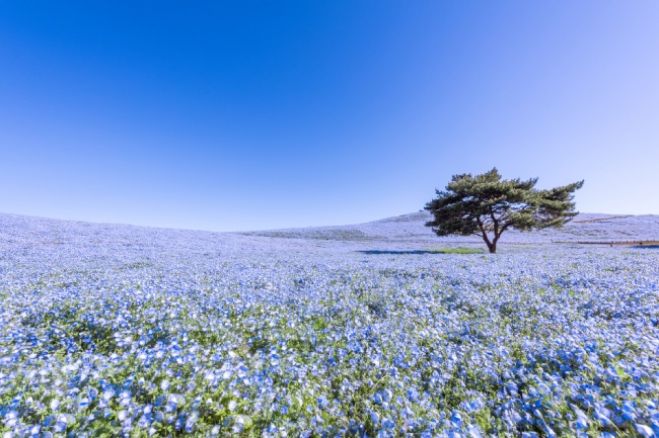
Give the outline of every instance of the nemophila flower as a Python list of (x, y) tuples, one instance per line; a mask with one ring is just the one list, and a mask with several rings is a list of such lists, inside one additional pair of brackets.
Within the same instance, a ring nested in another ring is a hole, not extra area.
[(654, 432), (649, 426), (642, 424), (636, 424), (635, 426), (636, 432), (638, 432), (640, 436), (647, 438), (653, 437), (656, 436)]
[[(108, 252), (101, 256), (84, 231), (74, 226), (59, 232), (66, 244), (37, 243), (38, 251), (20, 252), (16, 244), (0, 240), (4, 254), (0, 261), (0, 431), (22, 436), (74, 433), (78, 436), (147, 434), (154, 436), (171, 433), (224, 436), (240, 432), (265, 436), (325, 435), (412, 436), (577, 435), (594, 431), (649, 436), (658, 432), (657, 381), (659, 264), (654, 253), (592, 248), (526, 247), (485, 260), (479, 257), (369, 257), (328, 240), (316, 248), (288, 239), (271, 240), (233, 235), (204, 238), (166, 230), (166, 240), (140, 229), (98, 235)], [(41, 242), (31, 234), (24, 242)]]

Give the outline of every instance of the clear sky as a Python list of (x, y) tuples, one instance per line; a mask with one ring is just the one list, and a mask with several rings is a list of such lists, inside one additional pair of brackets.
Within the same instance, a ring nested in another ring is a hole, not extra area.
[(505, 176), (540, 177), (540, 188), (586, 179), (576, 199), (579, 211), (613, 213), (659, 213), (659, 1), (579, 1), (459, 2), (427, 1), (167, 2), (13, 1), (0, 2), (0, 211), (60, 218), (219, 230), (237, 230), (360, 222), (419, 210), (453, 174), (484, 171), (496, 165)]

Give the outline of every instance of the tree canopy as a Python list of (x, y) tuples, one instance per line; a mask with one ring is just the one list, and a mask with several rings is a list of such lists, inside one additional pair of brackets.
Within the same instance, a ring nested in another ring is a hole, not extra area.
[(476, 176), (469, 174), (454, 175), (444, 191), (436, 190), (437, 197), (426, 204), (425, 209), (433, 215), (433, 220), (426, 223), (439, 236), (454, 235), (477, 235), (483, 239), (491, 253), (495, 253), (500, 235), (509, 228), (523, 231), (551, 227), (560, 227), (569, 221), (577, 214), (573, 197), (575, 191), (583, 186), (584, 180), (546, 190), (535, 189), (538, 177), (527, 180), (515, 179), (504, 180), (497, 169), (492, 170)]

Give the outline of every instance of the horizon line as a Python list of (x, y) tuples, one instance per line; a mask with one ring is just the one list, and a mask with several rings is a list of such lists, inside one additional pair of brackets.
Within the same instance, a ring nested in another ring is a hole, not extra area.
[[(107, 221), (45, 216), (35, 214), (17, 213), (0, 211), (0, 216), (16, 216), (24, 218), (40, 219), (53, 221), (81, 223), (97, 225), (106, 225), (158, 229), (216, 233), (233, 234), (268, 231), (294, 230), (299, 229), (320, 228), (337, 227), (355, 225), (361, 225), (391, 219), (423, 212), (422, 209), (417, 211), (399, 214), (383, 217), (362, 222), (335, 224), (313, 225), (271, 228), (236, 230), (218, 230), (198, 228), (191, 228), (145, 224)], [(577, 215), (598, 215), (616, 217), (622, 216), (626, 217), (659, 216), (659, 213), (644, 213), (640, 214), (618, 213), (588, 212), (583, 212), (579, 211)]]

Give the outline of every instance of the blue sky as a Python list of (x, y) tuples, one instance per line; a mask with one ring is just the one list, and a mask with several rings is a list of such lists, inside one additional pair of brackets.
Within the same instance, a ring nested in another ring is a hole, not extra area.
[(418, 210), (456, 173), (485, 171), (496, 165), (505, 176), (540, 177), (540, 188), (586, 179), (576, 199), (580, 211), (614, 213), (659, 213), (659, 1), (457, 2), (420, 1), (242, 2), (40, 2), (4, 1), (0, 10), (0, 211), (60, 218), (219, 230), (237, 230), (360, 222)]

